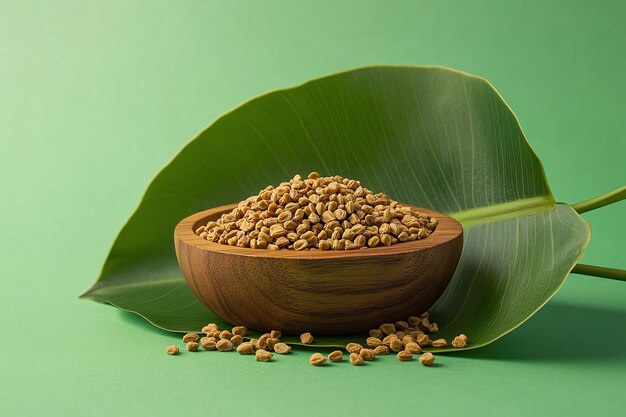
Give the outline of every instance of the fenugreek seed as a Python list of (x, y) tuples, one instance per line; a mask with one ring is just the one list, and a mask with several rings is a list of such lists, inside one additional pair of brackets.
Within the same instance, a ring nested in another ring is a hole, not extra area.
[(316, 172), (312, 172), (308, 175), (308, 179), (315, 179), (320, 178), (320, 174)]
[(308, 247), (308, 243), (307, 240), (302, 239), (295, 241), (293, 248), (294, 246), (294, 250), (298, 251), (306, 249)]
[(326, 241), (321, 241), (323, 242), (319, 242), (319, 249), (323, 251), (326, 251), (331, 249), (332, 248), (332, 244)]
[(407, 330), (410, 326), (409, 325), (406, 321), (399, 321), (395, 323), (396, 330), (397, 329), (401, 331)]
[(198, 350), (199, 345), (197, 342), (193, 341), (190, 341), (186, 343), (186, 349), (189, 351), (193, 352), (197, 352)]
[(271, 361), (272, 357), (272, 353), (267, 351), (263, 349), (259, 349), (255, 352), (256, 360), (262, 362), (267, 362)]
[(281, 342), (274, 344), (274, 350), (276, 353), (283, 354), (288, 354), (291, 350), (291, 346)]
[(369, 346), (374, 348), (383, 344), (382, 340), (376, 337), (369, 337), (368, 339), (367, 337), (366, 344)]
[(374, 349), (375, 354), (378, 355), (386, 355), (389, 353), (389, 349), (388, 347), (384, 345), (380, 345)]
[(463, 334), (460, 335), (455, 337), (451, 343), (454, 348), (465, 348), (467, 345), (467, 337)]
[(185, 343), (191, 342), (195, 342), (199, 341), (200, 338), (198, 334), (191, 332), (193, 333), (188, 333), (183, 336), (182, 341)]
[(216, 345), (217, 349), (218, 350), (222, 352), (231, 351), (233, 348), (233, 344), (230, 340), (226, 339), (222, 339), (218, 341)]
[(376, 355), (374, 351), (375, 350), (363, 348), (359, 353), (360, 356), (366, 361), (371, 361), (375, 359)]
[(270, 333), (270, 337), (280, 339), (282, 336), (282, 332), (278, 330), (272, 330)]
[(380, 326), (381, 331), (386, 335), (389, 335), (396, 332), (396, 330), (394, 324), (390, 323), (385, 323)]
[(410, 352), (406, 350), (401, 350), (403, 351), (398, 352), (397, 357), (400, 361), (411, 361), (413, 358), (413, 354)]
[(280, 339), (271, 337), (267, 339), (267, 344), (266, 342), (267, 347), (266, 349), (270, 351), (274, 351), (274, 348), (276, 344), (280, 342)]
[(384, 336), (383, 332), (379, 329), (370, 329), (369, 332), (370, 337), (374, 337), (377, 338), (382, 339)]
[(358, 354), (363, 347), (361, 344), (357, 343), (348, 343), (346, 346), (346, 351), (349, 353), (356, 353)]
[(293, 214), (291, 211), (283, 211), (278, 217), (277, 219), (279, 223), (284, 223), (292, 218)]
[(410, 326), (415, 327), (419, 326), (421, 319), (420, 318), (415, 316), (410, 316), (407, 321)]
[(422, 350), (418, 344), (414, 342), (410, 342), (405, 344), (405, 350), (408, 351), (413, 354), (421, 353), (423, 351)]
[(220, 332), (219, 337), (220, 339), (224, 339), (229, 340), (231, 339), (233, 335), (230, 331), (226, 330)]
[(379, 245), (380, 243), (380, 238), (377, 236), (372, 236), (368, 241), (367, 243), (369, 247), (375, 247)]
[(390, 344), (393, 339), (397, 339), (397, 337), (395, 333), (393, 333), (388, 335), (383, 338), (383, 344), (387, 345), (391, 345)]
[(404, 344), (401, 340), (396, 337), (397, 338), (395, 338), (391, 340), (389, 345), (390, 349), (396, 352), (402, 351), (404, 348)]
[(430, 340), (429, 336), (423, 333), (419, 335), (417, 339), (417, 343), (422, 347), (428, 346), (430, 344)]
[(209, 323), (208, 325), (203, 327), (202, 329), (202, 333), (206, 333), (205, 334), (210, 332), (217, 331), (219, 330), (218, 326), (214, 323)]
[(402, 340), (406, 335), (406, 333), (402, 331), (398, 331), (394, 334), (396, 334), (396, 337)]
[(179, 353), (179, 349), (178, 346), (174, 345), (168, 345), (165, 350), (168, 355), (175, 355)]
[(212, 337), (204, 337), (200, 339), (200, 344), (204, 350), (215, 350), (216, 348), (216, 339)]
[(352, 365), (359, 366), (363, 365), (364, 363), (364, 361), (362, 357), (357, 353), (350, 353), (349, 360), (349, 361)]
[(405, 335), (401, 340), (405, 345), (408, 343), (415, 342), (415, 339), (409, 335)]
[(303, 344), (307, 345), (312, 344), (314, 339), (311, 333), (307, 332), (305, 333), (300, 335), (300, 339)]
[(430, 324), (428, 330), (431, 333), (435, 333), (439, 331), (437, 323), (433, 323), (435, 322), (431, 323)]
[(254, 347), (252, 343), (250, 342), (244, 342), (239, 345), (236, 350), (239, 354), (244, 355), (248, 355), (254, 353)]
[(315, 353), (313, 354), (312, 354), (309, 360), (310, 364), (314, 366), (319, 366), (325, 363), (327, 359), (320, 353)]
[(435, 361), (435, 357), (432, 353), (428, 352), (427, 352), (420, 356), (419, 360), (422, 365), (427, 366), (431, 366)]
[(447, 346), (447, 342), (445, 339), (442, 338), (432, 341), (432, 346), (438, 348), (446, 347)]
[(343, 353), (339, 350), (338, 350), (331, 352), (328, 356), (328, 358), (330, 361), (335, 363), (342, 362), (343, 358)]
[(243, 342), (243, 337), (240, 335), (233, 335), (230, 340), (233, 345), (236, 346), (237, 346)]
[(231, 333), (234, 335), (245, 336), (247, 333), (247, 328), (243, 326), (235, 326), (237, 327), (233, 327)]

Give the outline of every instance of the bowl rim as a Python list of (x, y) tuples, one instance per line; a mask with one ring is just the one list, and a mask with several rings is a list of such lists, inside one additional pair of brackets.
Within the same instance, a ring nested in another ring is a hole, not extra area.
[(195, 213), (181, 220), (176, 226), (174, 232), (176, 246), (182, 242), (200, 249), (212, 252), (258, 258), (314, 259), (344, 259), (403, 254), (416, 252), (445, 244), (456, 239), (464, 233), (461, 223), (449, 216), (437, 211), (401, 203), (402, 206), (409, 206), (414, 209), (437, 219), (439, 223), (434, 232), (425, 239), (399, 243), (388, 247), (384, 246), (356, 250), (328, 251), (309, 251), (253, 249), (226, 245), (200, 238), (195, 232), (196, 228), (205, 223), (212, 217), (218, 217), (222, 214), (228, 212), (237, 207), (237, 202), (212, 208)]

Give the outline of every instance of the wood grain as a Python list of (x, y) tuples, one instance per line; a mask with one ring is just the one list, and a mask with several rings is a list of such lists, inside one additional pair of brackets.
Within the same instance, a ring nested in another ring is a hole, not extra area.
[(285, 250), (275, 251), (234, 247), (207, 241), (196, 235), (193, 230), (237, 206), (233, 204), (199, 212), (181, 221), (175, 229), (176, 254), (183, 273), (188, 283), (201, 302), (228, 322), (261, 331), (280, 330), (288, 334), (297, 334), (308, 331), (318, 335), (345, 334), (363, 331), (387, 322), (394, 322), (427, 310), (443, 292), (453, 274), (461, 254), (463, 241), (461, 224), (450, 217), (435, 211), (414, 207), (419, 211), (439, 219), (438, 229), (426, 239), (401, 243), (388, 247), (371, 248), (353, 251), (301, 251)]

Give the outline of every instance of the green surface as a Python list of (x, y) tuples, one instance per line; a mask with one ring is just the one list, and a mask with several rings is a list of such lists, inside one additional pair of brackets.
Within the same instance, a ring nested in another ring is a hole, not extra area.
[[(624, 186), (626, 142), (623, 131), (626, 51), (623, 18), (626, 8), (621, 2), (394, 2), (316, 2), (307, 7), (297, 2), (82, 2), (56, 4), (4, 2), (0, 5), (0, 169), (2, 227), (0, 274), (0, 339), (0, 415), (160, 415), (251, 411), (258, 416), (298, 411), (300, 415), (406, 412), (479, 415), (619, 415), (623, 413), (626, 363), (626, 286), (622, 282), (572, 275), (555, 298), (520, 328), (493, 344), (477, 351), (439, 357), (440, 367), (429, 369), (389, 357), (359, 369), (345, 364), (319, 369), (308, 366), (306, 350), (265, 365), (234, 354), (202, 353), (165, 357), (163, 347), (176, 339), (131, 315), (75, 298), (95, 279), (112, 240), (155, 173), (187, 140), (217, 116), (253, 95), (342, 69), (373, 63), (446, 65), (481, 75), (493, 82), (518, 115), (529, 141), (543, 162), (556, 200), (572, 203)], [(582, 262), (624, 269), (624, 202), (583, 215), (595, 232)]]

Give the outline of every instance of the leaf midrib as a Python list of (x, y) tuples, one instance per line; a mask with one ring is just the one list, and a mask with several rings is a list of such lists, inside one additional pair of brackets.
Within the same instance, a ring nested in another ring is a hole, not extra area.
[(464, 225), (469, 225), (488, 222), (505, 219), (552, 209), (556, 203), (551, 195), (547, 195), (536, 197), (516, 200), (508, 202), (466, 210), (450, 213), (447, 214), (459, 221)]

